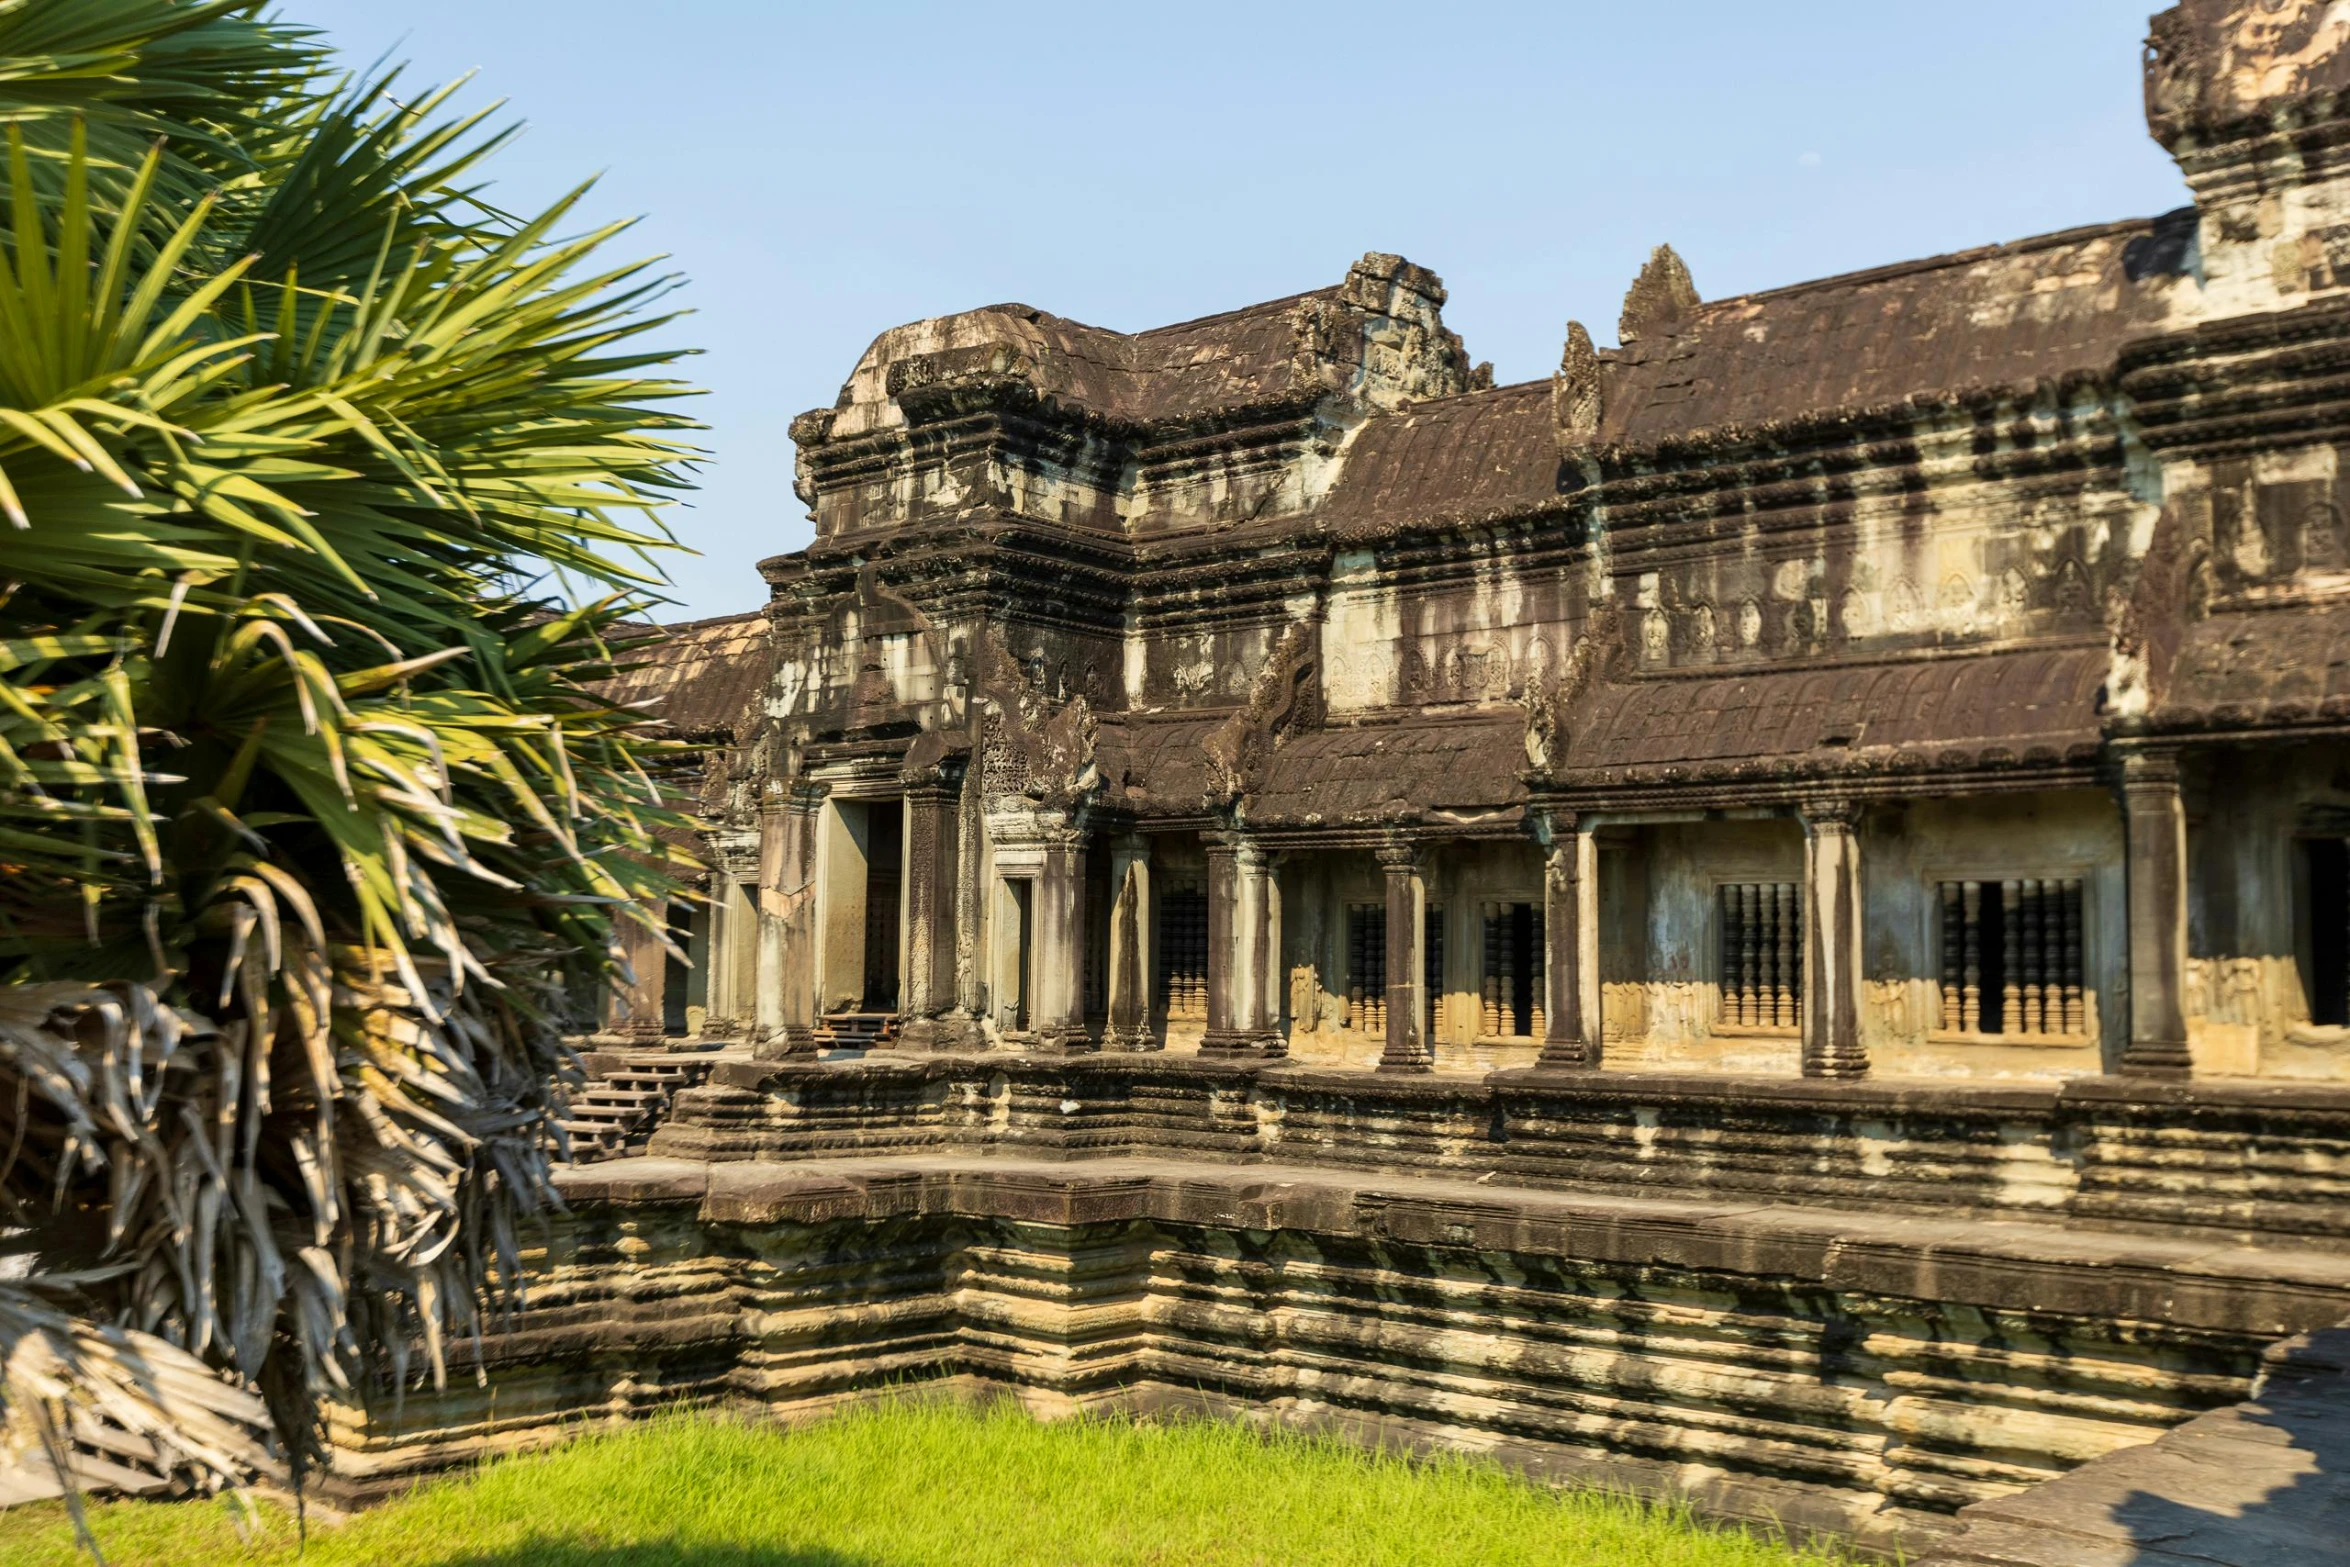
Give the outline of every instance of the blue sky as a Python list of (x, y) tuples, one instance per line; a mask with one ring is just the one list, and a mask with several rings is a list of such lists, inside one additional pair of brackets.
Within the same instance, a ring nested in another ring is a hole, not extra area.
[(1845, 0), (1413, 5), (792, 3), (769, 0), (285, 0), (284, 15), (321, 26), (359, 64), (387, 52), (435, 80), (478, 69), (472, 101), (502, 97), (528, 131), (494, 166), (501, 200), (527, 206), (601, 171), (593, 214), (644, 219), (623, 243), (681, 269), (713, 464), (676, 530), (701, 556), (673, 562), (679, 617), (748, 610), (764, 599), (754, 562), (805, 544), (810, 530), (790, 487), (790, 417), (831, 400), (867, 341), (895, 323), (1008, 299), (1116, 329), (1139, 330), (1335, 282), (1364, 250), (1398, 251), (1446, 278), (1449, 322), (1506, 383), (1549, 373), (1571, 316), (1610, 343), (1622, 294), (1653, 244), (1671, 241), (1710, 298), (2185, 204), (2184, 184), (2142, 129), (2139, 60), (2151, 0)]

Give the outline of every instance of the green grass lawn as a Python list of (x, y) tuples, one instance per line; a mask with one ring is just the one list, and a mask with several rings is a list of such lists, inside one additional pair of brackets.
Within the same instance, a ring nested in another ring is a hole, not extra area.
[[(298, 1558), (291, 1517), (268, 1509), (252, 1543), (241, 1541), (225, 1504), (121, 1502), (91, 1506), (93, 1529), (112, 1564), (398, 1563), (405, 1567), (983, 1567), (987, 1564), (1543, 1564), (1564, 1567), (1823, 1567), (1831, 1559), (1614, 1496), (1542, 1490), (1483, 1463), (1453, 1460), (1430, 1464), (1367, 1455), (1347, 1445), (1206, 1422), (1153, 1425), (1101, 1419), (1039, 1424), (1006, 1405), (980, 1411), (938, 1401), (909, 1400), (843, 1414), (796, 1430), (715, 1418), (677, 1416), (450, 1478), (332, 1527), (313, 1526), (306, 1554)], [(43, 1504), (0, 1515), (0, 1564), (81, 1564), (62, 1505)]]

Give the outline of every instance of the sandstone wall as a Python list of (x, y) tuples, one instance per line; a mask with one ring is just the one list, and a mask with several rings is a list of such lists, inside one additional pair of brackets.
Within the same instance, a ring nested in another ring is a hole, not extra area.
[(936, 1380), (1005, 1389), (1045, 1414), (1084, 1407), (1217, 1408), (1389, 1440), (1491, 1452), (1540, 1472), (1692, 1495), (1719, 1510), (1885, 1539), (1931, 1537), (1950, 1510), (2032, 1485), (2244, 1396), (2265, 1344), (2350, 1312), (2350, 1258), (2251, 1261), (2215, 1239), (2093, 1237), (2009, 1222), (1958, 1224), (1714, 1202), (1530, 1193), (1463, 1182), (1115, 1161), (1065, 1166), (929, 1159), (779, 1166), (638, 1160), (579, 1170), (567, 1182), (577, 1211), (544, 1250), (529, 1309), (487, 1347), (483, 1380), (407, 1400), (344, 1428), (346, 1485), (549, 1437), (566, 1421), (623, 1418), (692, 1398), (802, 1414), (887, 1386)]

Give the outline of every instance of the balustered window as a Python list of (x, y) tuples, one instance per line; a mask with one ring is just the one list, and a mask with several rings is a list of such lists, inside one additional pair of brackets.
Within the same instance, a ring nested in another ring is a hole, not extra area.
[(1202, 1020), (1208, 1015), (1208, 901), (1204, 888), (1195, 884), (1162, 887), (1157, 895), (1158, 965), (1155, 980), (1157, 1008), (1168, 1020)]
[(1484, 906), (1484, 941), (1480, 1033), (1484, 1037), (1541, 1037), (1544, 1033), (1544, 923), (1541, 905), (1526, 903), (1491, 903)]
[(1800, 1026), (1803, 909), (1799, 886), (1791, 882), (1722, 883), (1719, 889), (1721, 1023), (1743, 1028), (1797, 1030)]
[(1437, 1035), (1437, 1021), (1444, 992), (1445, 929), (1444, 912), (1439, 906), (1425, 909), (1423, 927), (1424, 1039), (1432, 1044)]
[(1941, 1028), (1949, 1032), (1991, 1035), (2078, 1036), (2087, 1034), (2083, 930), (2083, 882), (2076, 877), (1941, 882), (1938, 889), (1942, 921)]
[(1387, 986), (1387, 919), (1384, 904), (1352, 904), (1347, 911), (1348, 966), (1347, 971), (1347, 1027), (1368, 1033), (1384, 1034), (1387, 1018), (1386, 990)]

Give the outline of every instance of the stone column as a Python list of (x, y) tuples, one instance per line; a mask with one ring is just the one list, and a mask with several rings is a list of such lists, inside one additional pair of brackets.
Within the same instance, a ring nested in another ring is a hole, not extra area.
[[(664, 1037), (663, 1014), (666, 950), (660, 928), (666, 917), (666, 901), (627, 912), (614, 911), (614, 940), (627, 972), (614, 974), (608, 991), (605, 1030), (610, 1034), (646, 1044), (656, 1043)], [(647, 925), (638, 915), (648, 915), (654, 923)]]
[(2187, 885), (2185, 821), (2177, 759), (2166, 754), (2134, 752), (2122, 758), (2122, 785), (2127, 843), (2129, 1034), (2119, 1064), (2123, 1075), (2185, 1079), (2192, 1073), (2183, 1002), (2187, 957)]
[(731, 1036), (732, 1005), (730, 956), (732, 944), (730, 888), (722, 864), (713, 870), (710, 879), (710, 901), (705, 914), (707, 933), (703, 963), (705, 979), (704, 1017), (699, 1034), (705, 1039), (723, 1039)]
[(1104, 1047), (1111, 1050), (1148, 1051), (1162, 1049), (1164, 1042), (1150, 1032), (1151, 994), (1149, 961), (1150, 849), (1148, 838), (1132, 834), (1119, 838), (1112, 847), (1110, 883), (1112, 902), (1109, 925), (1107, 1028)]
[(1084, 901), (1084, 834), (1075, 828), (1050, 829), (1044, 840), (1041, 863), (1033, 884), (1031, 1029), (1038, 1051), (1077, 1052), (1095, 1048), (1083, 1015), (1083, 979), (1086, 935)]
[(1866, 1075), (1869, 1065), (1860, 1037), (1863, 942), (1857, 830), (1859, 807), (1850, 801), (1830, 800), (1804, 806), (1805, 856), (1802, 1040), (1803, 1074), (1808, 1077), (1856, 1078)]
[(958, 777), (935, 774), (907, 784), (905, 796), (905, 903), (907, 922), (906, 959), (901, 981), (902, 1047), (912, 1050), (946, 1049), (962, 1042), (964, 1029), (944, 1019), (956, 1008), (956, 957), (953, 918), (957, 903), (957, 829), (961, 790)]
[(1551, 812), (1541, 824), (1545, 837), (1545, 1000), (1547, 1033), (1537, 1065), (1557, 1069), (1589, 1069), (1602, 1064), (1602, 1019), (1599, 956), (1597, 848), (1593, 825), (1569, 812)]
[(755, 1035), (760, 922), (757, 909), (757, 865), (747, 866), (748, 879), (727, 881), (729, 994), (728, 1039), (748, 1039)]
[(1424, 985), (1424, 886), (1421, 875), (1419, 845), (1397, 841), (1381, 848), (1376, 854), (1385, 876), (1386, 1042), (1378, 1070), (1395, 1073), (1426, 1073), (1433, 1070), (1433, 1052), (1427, 1040), (1422, 994)]
[(1206, 1055), (1286, 1055), (1286, 1044), (1277, 1027), (1277, 1000), (1272, 994), (1279, 954), (1278, 888), (1271, 886), (1270, 864), (1264, 850), (1233, 833), (1208, 839), (1209, 965), (1209, 1019), (1200, 1050)]
[(823, 802), (822, 790), (795, 786), (786, 800), (762, 811), (760, 913), (760, 950), (755, 1057), (765, 1060), (814, 1054), (816, 902), (814, 888), (818, 822)]

